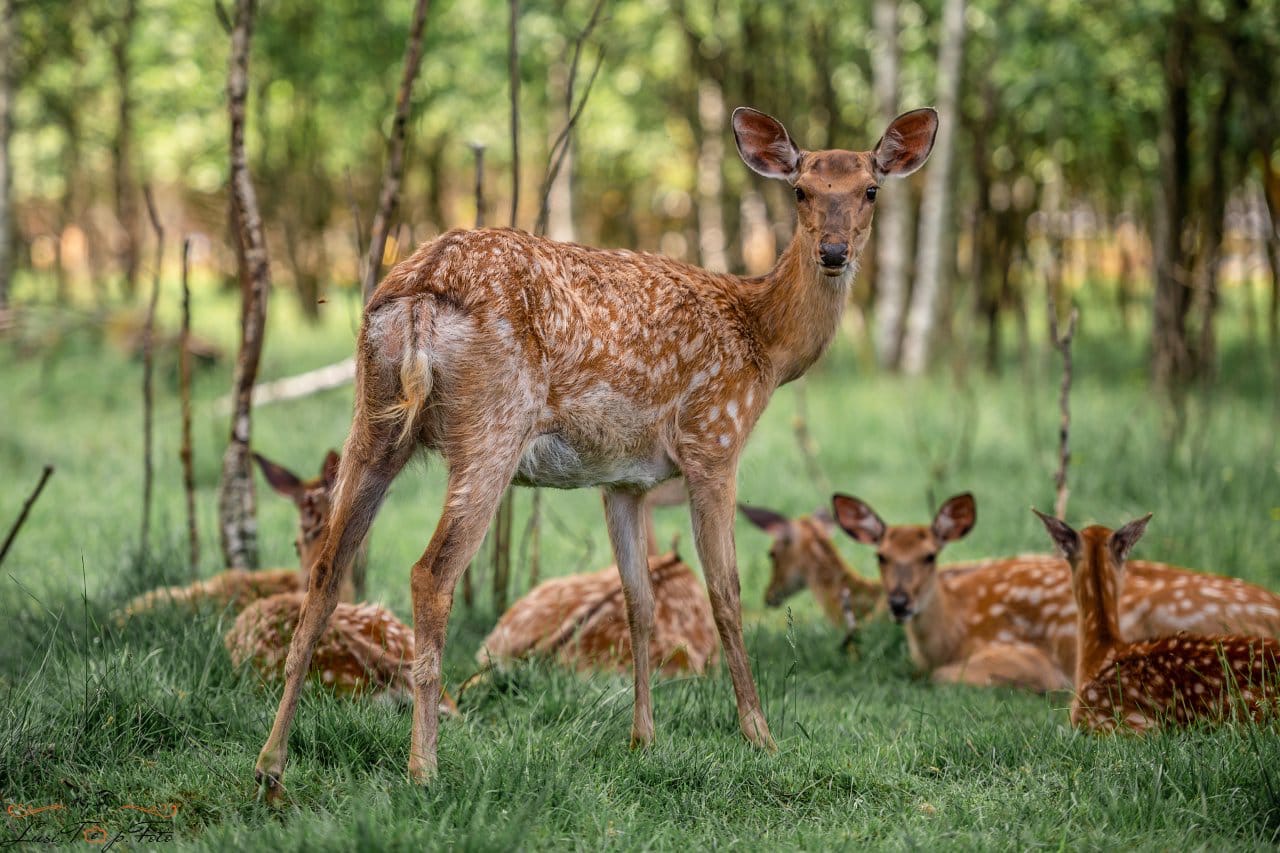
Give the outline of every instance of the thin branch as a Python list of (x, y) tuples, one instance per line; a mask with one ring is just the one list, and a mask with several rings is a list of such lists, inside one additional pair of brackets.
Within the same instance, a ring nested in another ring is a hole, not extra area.
[(830, 494), (833, 489), (818, 460), (817, 447), (808, 426), (808, 414), (806, 384), (803, 379), (795, 385), (796, 412), (793, 422), (793, 431), (808, 475), (815, 489), (822, 494)]
[(192, 373), (190, 347), (190, 309), (189, 266), (191, 239), (189, 235), (183, 240), (181, 272), (182, 301), (179, 346), (179, 382), (181, 405), (181, 442), (180, 457), (182, 466), (189, 539), (189, 574), (193, 580), (198, 573), (199, 557), (199, 546), (194, 477), (191, 406)]
[(476, 212), (475, 223), (476, 228), (484, 227), (485, 215), (484, 180), (484, 157), (486, 146), (480, 142), (471, 142), (470, 146), (475, 158), (475, 174), (474, 191)]
[(143, 400), (143, 483), (142, 512), (139, 547), (144, 556), (148, 551), (150, 518), (153, 488), (153, 454), (154, 434), (153, 424), (154, 396), (154, 357), (153, 348), (155, 315), (159, 294), (161, 265), (164, 245), (164, 231), (157, 213), (150, 187), (144, 184), (143, 194), (149, 218), (156, 237), (156, 255), (151, 288), (144, 327), (142, 344), (143, 374), (142, 392)]
[(377, 283), (392, 219), (398, 205), (402, 177), (406, 134), (411, 104), (412, 92), (421, 61), (426, 19), (430, 6), (430, 0), (417, 0), (406, 50), (403, 73), (397, 98), (386, 163), (383, 175), (378, 207), (373, 222), (371, 239), (363, 273), (362, 290), (364, 301), (368, 301)]
[(512, 148), (512, 194), (509, 225), (514, 228), (517, 224), (520, 183), (520, 160), (519, 137), (520, 120), (519, 103), (520, 88), (518, 38), (519, 0), (509, 0), (509, 34), (508, 59), (510, 110), (510, 125)]
[(43, 469), (41, 477), (32, 493), (24, 503), (19, 515), (10, 529), (0, 550), (0, 564), (4, 561), (17, 534), (24, 523), (33, 505), (40, 495), (47, 481), (54, 471), (54, 466), (46, 464)]
[(1048, 299), (1048, 312), (1050, 341), (1063, 358), (1063, 373), (1060, 391), (1060, 420), (1058, 466), (1054, 479), (1056, 492), (1055, 503), (1055, 516), (1064, 520), (1070, 492), (1068, 485), (1068, 468), (1070, 461), (1069, 437), (1070, 433), (1070, 392), (1073, 375), (1073, 368), (1071, 347), (1079, 316), (1078, 308), (1072, 308), (1065, 331), (1059, 334), (1056, 304), (1051, 290)]

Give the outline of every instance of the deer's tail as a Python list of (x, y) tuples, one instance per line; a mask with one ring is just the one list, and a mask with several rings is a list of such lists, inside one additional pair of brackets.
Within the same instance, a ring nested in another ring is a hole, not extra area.
[(420, 299), (410, 300), (406, 313), (408, 326), (400, 358), (398, 374), (398, 400), (372, 414), (375, 421), (400, 425), (398, 443), (402, 444), (411, 437), (432, 391), (433, 381), (431, 360), (425, 341), (420, 340), (419, 329), (419, 313), (423, 308)]

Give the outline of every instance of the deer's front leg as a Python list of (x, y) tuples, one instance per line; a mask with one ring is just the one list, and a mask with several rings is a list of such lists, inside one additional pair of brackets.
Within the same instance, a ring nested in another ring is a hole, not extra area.
[(642, 519), (643, 495), (636, 492), (605, 489), (604, 494), (605, 515), (615, 558), (621, 576), (626, 603), (634, 670), (634, 707), (631, 747), (649, 746), (655, 735), (652, 715), (650, 679), (651, 675), (650, 640), (653, 628), (655, 606), (645, 544), (645, 529)]
[(729, 476), (715, 479), (689, 477), (690, 506), (696, 545), (706, 578), (708, 591), (724, 654), (733, 682), (742, 732), (748, 742), (774, 752), (776, 746), (770, 734), (751, 672), (742, 636), (740, 590), (733, 533), (736, 486), (731, 469)]

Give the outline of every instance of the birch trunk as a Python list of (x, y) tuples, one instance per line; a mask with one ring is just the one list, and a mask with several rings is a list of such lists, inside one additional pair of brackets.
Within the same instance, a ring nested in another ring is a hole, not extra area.
[(702, 267), (714, 272), (726, 272), (728, 268), (722, 198), (723, 189), (722, 172), (724, 154), (725, 108), (722, 90), (718, 82), (708, 77), (700, 82), (698, 90), (698, 115), (702, 139), (697, 164), (697, 183), (699, 248)]
[(0, 313), (8, 308), (12, 262), (12, 251), (11, 240), (12, 224), (11, 191), (12, 181), (10, 151), (13, 76), (14, 0), (0, 0), (0, 95)]
[(901, 358), (904, 371), (913, 375), (921, 374), (928, 366), (938, 315), (938, 307), (944, 299), (948, 266), (944, 260), (950, 205), (951, 166), (957, 117), (957, 104), (965, 30), (965, 0), (945, 0), (941, 43), (939, 48), (937, 102), (940, 125), (927, 173), (919, 226), (915, 283), (903, 341)]
[(229, 64), (227, 90), (230, 121), (230, 180), (234, 215), (243, 246), (242, 335), (233, 378), (233, 408), (230, 441), (224, 456), (219, 494), (220, 540), (227, 567), (252, 569), (258, 566), (256, 507), (250, 448), (252, 393), (261, 357), (270, 275), (262, 223), (245, 151), (245, 108), (247, 99), (249, 48), (252, 35), (255, 0), (237, 0)]
[[(907, 186), (894, 186), (879, 194), (874, 233), (876, 242), (875, 270), (876, 274), (875, 343), (878, 360), (882, 367), (893, 369), (898, 364), (907, 292), (907, 257), (909, 238), (910, 196)], [(899, 65), (897, 0), (876, 0), (874, 7), (875, 44), (872, 55), (875, 92), (882, 126), (887, 126), (898, 113), (898, 87)]]

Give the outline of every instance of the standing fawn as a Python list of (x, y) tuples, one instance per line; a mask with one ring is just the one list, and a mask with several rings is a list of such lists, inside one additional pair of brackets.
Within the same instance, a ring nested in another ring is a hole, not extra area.
[[(629, 669), (632, 664), (631, 643), (624, 601), (624, 591), (617, 568), (612, 566), (600, 571), (557, 578), (542, 583), (516, 602), (501, 618), (475, 657), (481, 665), (498, 664), (526, 657), (545, 657), (574, 670), (605, 669)], [(718, 656), (716, 628), (706, 595), (694, 572), (673, 552), (647, 558), (654, 599), (653, 629), (650, 636), (649, 659), (665, 674), (702, 673)]]
[(1151, 728), (1186, 725), (1198, 721), (1221, 722), (1234, 719), (1260, 719), (1277, 709), (1280, 643), (1271, 638), (1225, 635), (1182, 634), (1138, 642), (1124, 641), (1119, 616), (1125, 605), (1119, 592), (1128, 554), (1145, 531), (1150, 514), (1114, 531), (1094, 524), (1079, 533), (1060, 520), (1034, 510), (1071, 567), (1071, 586), (1077, 607), (1075, 693), (1070, 710), (1072, 724), (1093, 731), (1111, 732), (1118, 728), (1141, 732)]
[(862, 578), (844, 562), (831, 539), (835, 522), (825, 511), (794, 519), (764, 508), (740, 505), (740, 511), (754, 525), (770, 535), (773, 540), (770, 550), (771, 576), (765, 595), (765, 604), (772, 609), (781, 606), (786, 599), (808, 586), (829, 621), (845, 631), (846, 643), (851, 642), (860, 621), (876, 611), (883, 599), (883, 588), (879, 582)]
[[(976, 502), (968, 493), (946, 500), (930, 526), (903, 525), (887, 526), (867, 503), (846, 495), (834, 495), (833, 506), (838, 523), (856, 541), (875, 546), (891, 616), (905, 627), (910, 653), (918, 666), (932, 673), (934, 681), (1023, 687), (1041, 691), (1069, 687), (1076, 665), (1076, 608), (1071, 593), (1069, 568), (1064, 560), (1049, 555), (1025, 555), (938, 568), (937, 555), (945, 545), (966, 535), (976, 523)], [(1237, 579), (1199, 573), (1157, 562), (1132, 561), (1121, 596), (1120, 619), (1125, 636), (1140, 639), (1163, 636), (1182, 631), (1280, 636), (1280, 596)]]
[[(293, 501), (298, 511), (298, 531), (294, 545), (299, 558), (299, 567), (247, 571), (234, 568), (189, 585), (160, 588), (135, 597), (116, 612), (116, 621), (122, 624), (132, 617), (164, 605), (226, 609), (239, 613), (254, 601), (281, 593), (305, 591), (307, 567), (318, 551), (322, 532), (327, 521), (332, 493), (336, 480), (339, 462), (338, 454), (331, 450), (326, 455), (317, 478), (302, 479), (284, 467), (255, 453), (254, 457), (266, 480), (275, 491)], [(353, 562), (351, 575), (363, 579), (366, 556), (363, 546)], [(341, 592), (342, 601), (353, 600), (353, 582), (345, 578)]]
[(646, 491), (679, 473), (688, 487), (695, 540), (736, 698), (741, 732), (753, 744), (774, 749), (744, 650), (732, 527), (738, 455), (774, 389), (801, 376), (826, 348), (838, 326), (860, 252), (868, 240), (877, 185), (887, 177), (912, 173), (927, 159), (938, 124), (934, 110), (916, 110), (895, 119), (873, 151), (801, 151), (777, 119), (742, 107), (731, 118), (740, 155), (759, 174), (787, 181), (796, 196), (797, 226), (791, 242), (770, 274), (752, 279), (713, 273), (657, 255), (553, 242), (513, 230), (452, 231), (423, 246), (389, 273), (366, 306), (357, 348), (356, 411), (343, 454), (332, 521), (314, 563), (301, 623), (287, 661), (285, 687), (272, 729), (254, 772), (269, 798), (279, 795), (288, 737), (312, 649), (333, 607), (343, 572), (369, 528), (390, 483), (419, 447), (441, 454), (447, 467), (447, 496), (432, 539), (411, 573), (417, 655), (409, 775), (420, 782), (435, 775), (441, 656), (456, 582), (476, 551), (503, 492), (510, 483), (557, 488), (603, 487), (606, 519), (626, 598), (634, 662), (633, 746), (652, 743), (649, 642), (654, 610), (640, 505)]

